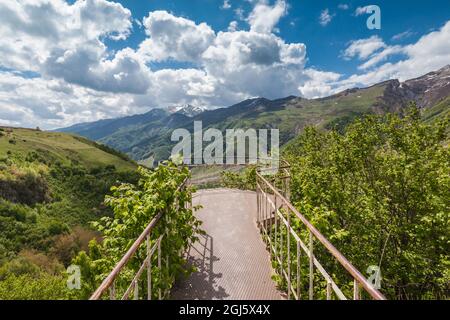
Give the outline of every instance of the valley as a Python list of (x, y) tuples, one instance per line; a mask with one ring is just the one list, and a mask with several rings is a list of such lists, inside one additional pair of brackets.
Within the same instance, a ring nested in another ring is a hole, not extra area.
[[(234, 128), (248, 128), (263, 129), (278, 128), (280, 132), (280, 143), (283, 145), (301, 133), (306, 126), (313, 126), (320, 128), (341, 130), (353, 120), (367, 114), (402, 113), (413, 100), (421, 109), (425, 119), (432, 120), (448, 115), (450, 108), (450, 65), (435, 72), (402, 83), (397, 80), (391, 80), (366, 88), (350, 89), (329, 97), (310, 100), (293, 96), (276, 100), (261, 98), (249, 99), (229, 107), (195, 113), (185, 112), (179, 109), (172, 113), (164, 109), (152, 109), (147, 114), (129, 116), (124, 118), (101, 120), (96, 122), (80, 124), (57, 130), (77, 134), (110, 146), (127, 154), (136, 161), (144, 161), (149, 158), (156, 161), (167, 159), (174, 144), (170, 140), (172, 131), (177, 128), (185, 128), (192, 131), (194, 121), (202, 121), (204, 129), (212, 127), (222, 130)], [(191, 110), (193, 106), (187, 106), (187, 111)]]

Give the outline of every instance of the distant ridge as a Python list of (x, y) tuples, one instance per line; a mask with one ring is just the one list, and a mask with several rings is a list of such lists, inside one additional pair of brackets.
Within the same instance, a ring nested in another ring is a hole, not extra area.
[(384, 81), (366, 88), (357, 88), (349, 89), (331, 96), (318, 99), (307, 99), (293, 96), (272, 100), (261, 97), (245, 100), (229, 107), (209, 110), (203, 107), (195, 107), (191, 105), (175, 106), (168, 109), (153, 109), (144, 114), (80, 124), (56, 130), (75, 133), (101, 142), (128, 154), (136, 160), (143, 160), (151, 157), (157, 160), (165, 159), (170, 155), (171, 145), (170, 136), (173, 129), (181, 127), (192, 130), (194, 120), (202, 121), (204, 128), (211, 126), (223, 130), (227, 128), (279, 128), (281, 143), (285, 143), (300, 133), (305, 126), (312, 125), (327, 129), (334, 128), (341, 129), (355, 118), (370, 113), (400, 112), (413, 101), (422, 108), (425, 118), (434, 119), (449, 113), (450, 105), (450, 65), (420, 77), (402, 82), (395, 79)]

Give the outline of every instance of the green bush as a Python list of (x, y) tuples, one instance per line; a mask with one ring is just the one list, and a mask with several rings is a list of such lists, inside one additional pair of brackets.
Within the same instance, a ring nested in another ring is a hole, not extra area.
[(232, 188), (244, 190), (256, 190), (256, 166), (251, 166), (246, 168), (243, 172), (238, 172), (222, 171), (221, 176), (222, 184), (228, 188)]
[[(336, 132), (322, 132), (309, 127), (302, 136), (285, 151), (292, 168), (291, 199), (299, 210), (360, 270), (365, 271), (369, 265), (379, 265), (383, 279), (381, 291), (390, 299), (415, 299), (448, 298), (449, 269), (450, 157), (448, 146), (448, 118), (441, 122), (428, 125), (421, 121), (417, 109), (413, 108), (404, 119), (395, 115), (379, 116), (369, 116), (350, 125), (343, 135)], [(337, 275), (341, 284), (349, 280), (343, 276), (342, 269), (337, 268), (324, 253), (316, 252), (333, 274)]]
[(11, 274), (1, 281), (0, 282), (0, 300), (55, 300), (68, 298), (70, 293), (67, 288), (66, 279), (63, 275), (59, 276), (54, 276), (43, 273), (37, 274), (39, 275), (23, 274), (18, 276)]
[[(112, 188), (113, 196), (106, 196), (106, 202), (113, 210), (114, 214), (113, 218), (105, 217), (93, 225), (103, 236), (103, 243), (91, 242), (88, 252), (81, 252), (72, 262), (81, 266), (83, 281), (82, 297), (87, 298), (97, 287), (113, 268), (156, 215), (163, 211), (164, 215), (152, 232), (151, 242), (154, 244), (160, 236), (169, 230), (169, 234), (162, 243), (163, 259), (168, 261), (162, 261), (165, 266), (167, 262), (170, 269), (160, 273), (157, 267), (157, 261), (153, 262), (152, 276), (155, 298), (159, 287), (163, 290), (170, 289), (174, 282), (175, 278), (184, 273), (185, 262), (180, 254), (188, 247), (190, 243), (197, 240), (197, 234), (201, 232), (200, 223), (193, 214), (193, 209), (186, 205), (191, 202), (193, 189), (189, 187), (182, 189), (178, 188), (189, 175), (189, 170), (185, 168), (179, 168), (170, 162), (158, 167), (154, 170), (140, 169), (141, 178), (138, 185), (124, 184)], [(121, 273), (120, 280), (116, 282), (116, 291), (122, 295), (145, 258), (145, 246), (142, 246)], [(144, 288), (145, 278), (142, 282)], [(152, 256), (156, 259), (157, 255)]]

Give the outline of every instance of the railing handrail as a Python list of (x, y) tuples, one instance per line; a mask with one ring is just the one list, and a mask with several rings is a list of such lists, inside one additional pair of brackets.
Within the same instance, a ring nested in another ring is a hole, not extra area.
[(386, 300), (383, 294), (373, 287), (359, 271), (340, 253), (338, 249), (333, 246), (302, 214), (268, 181), (258, 172), (256, 172), (257, 177), (263, 181), (284, 203), (302, 222), (307, 228), (322, 244), (350, 274), (371, 296), (373, 298), (377, 300)]
[[(105, 291), (109, 289), (116, 279), (124, 267), (133, 256), (146, 239), (151, 233), (163, 215), (164, 215), (165, 211), (160, 211), (151, 221), (140, 235), (135, 241), (131, 247), (119, 261), (107, 277), (103, 281), (102, 283), (91, 296), (88, 300), (97, 300), (101, 298)], [(185, 179), (182, 184), (178, 187), (177, 191), (179, 191), (182, 187), (186, 185), (188, 179)]]
[(139, 248), (146, 238), (151, 232), (158, 222), (162, 216), (164, 212), (162, 210), (157, 216), (153, 218), (151, 222), (136, 240), (130, 248), (122, 258), (116, 265), (111, 272), (107, 277), (92, 295), (89, 300), (98, 300), (111, 285), (114, 281), (123, 268)]

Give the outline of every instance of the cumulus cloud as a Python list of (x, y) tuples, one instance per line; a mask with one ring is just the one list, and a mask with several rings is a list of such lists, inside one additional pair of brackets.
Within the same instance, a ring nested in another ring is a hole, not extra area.
[(115, 40), (126, 38), (129, 34), (132, 26), (130, 19), (131, 15), (130, 11), (119, 4), (109, 2), (105, 0), (96, 0), (76, 1), (72, 6), (61, 0), (50, 1), (42, 0), (34, 1), (5, 1), (0, 4), (0, 16), (2, 23), (0, 27), (0, 48), (8, 48), (16, 58), (16, 63), (7, 60), (1, 63), (8, 67), (20, 69), (37, 69), (39, 65), (49, 54), (51, 50), (57, 47), (73, 48), (101, 37), (108, 37)]
[(211, 75), (233, 91), (238, 91), (249, 96), (257, 96), (276, 97), (284, 94), (296, 92), (296, 83), (305, 78), (303, 70), (306, 59), (306, 48), (304, 44), (288, 44), (274, 34), (261, 33), (250, 31), (238, 31), (234, 32), (220, 32), (214, 42), (205, 52), (203, 56), (205, 70)]
[[(199, 23), (162, 11), (152, 11), (141, 21), (147, 37), (135, 50), (128, 48), (112, 52), (105, 43), (104, 39), (119, 40), (129, 36), (134, 19), (128, 10), (117, 4), (102, 0), (75, 1), (72, 5), (60, 0), (51, 2), (39, 0), (32, 5), (26, 1), (12, 5), (1, 5), (1, 15), (11, 18), (0, 27), (0, 34), (14, 44), (1, 47), (2, 54), (11, 60), (2, 60), (2, 67), (12, 70), (35, 71), (38, 78), (27, 78), (13, 72), (1, 72), (1, 106), (14, 106), (16, 113), (4, 111), (0, 119), (30, 124), (35, 120), (42, 121), (39, 125), (51, 127), (65, 125), (69, 123), (119, 115), (158, 106), (187, 103), (211, 106), (225, 106), (250, 97), (261, 96), (271, 98), (300, 93), (298, 86), (313, 77), (305, 73), (306, 47), (300, 43), (287, 43), (272, 32), (288, 8), (285, 1), (278, 1), (271, 6), (265, 1), (255, 1), (254, 8), (245, 19), (249, 26), (249, 31), (237, 31), (238, 21), (231, 22), (228, 31), (216, 33), (205, 23)], [(190, 62), (195, 68), (189, 69), (167, 69), (152, 71), (147, 64), (169, 60)], [(12, 32), (16, 23), (20, 32)], [(47, 28), (48, 32), (36, 27)]]
[(171, 58), (175, 60), (194, 62), (198, 60), (201, 55), (209, 46), (212, 42), (215, 36), (215, 32), (205, 23), (197, 24), (190, 20), (175, 16), (165, 11), (152, 11), (144, 20), (144, 24), (148, 37), (140, 46), (139, 52), (146, 56), (149, 60), (156, 61), (163, 61)]
[[(367, 85), (391, 78), (410, 78), (441, 67), (450, 61), (448, 42), (450, 35), (450, 22), (437, 31), (429, 33), (413, 44), (402, 46), (388, 44), (378, 36), (352, 41), (341, 55), (346, 59), (357, 59), (362, 73), (343, 78), (340, 74), (307, 67), (307, 51), (304, 43), (289, 43), (276, 34), (277, 23), (286, 15), (288, 7), (286, 1), (252, 0), (253, 8), (247, 16), (241, 9), (240, 22), (232, 21), (226, 31), (216, 32), (207, 24), (176, 16), (166, 11), (152, 11), (140, 22), (147, 37), (135, 49), (125, 48), (114, 51), (106, 44), (128, 38), (132, 29), (132, 23), (138, 24), (128, 9), (119, 4), (104, 0), (79, 0), (70, 3), (60, 0), (23, 0), (0, 2), (0, 124), (50, 128), (70, 125), (74, 123), (114, 117), (146, 111), (150, 108), (186, 103), (205, 106), (226, 106), (251, 97), (263, 96), (269, 98), (297, 95), (309, 98), (322, 97), (349, 87)], [(149, 66), (168, 61), (186, 62), (189, 68), (152, 70)], [(401, 55), (402, 59), (389, 63), (391, 55)]]
[(278, 23), (281, 18), (286, 15), (287, 11), (287, 3), (283, 0), (278, 0), (272, 7), (264, 1), (261, 1), (257, 3), (247, 19), (247, 21), (250, 25), (251, 31), (266, 33), (270, 33)]
[(0, 125), (18, 125), (28, 127), (34, 127), (39, 126), (47, 128), (52, 128), (69, 125), (75, 123), (125, 115), (131, 112), (143, 112), (139, 107), (131, 107), (133, 101), (131, 96), (126, 94), (117, 94), (94, 91), (56, 79), (32, 78), (26, 78), (11, 72), (1, 72), (0, 77)]
[[(196, 96), (196, 100), (208, 104), (222, 105), (238, 101), (237, 99), (259, 96), (273, 98), (288, 94), (298, 94), (298, 83), (307, 77), (303, 72), (306, 56), (306, 48), (304, 44), (296, 43), (289, 44), (271, 32), (287, 8), (284, 1), (279, 1), (272, 6), (264, 2), (257, 2), (247, 20), (250, 26), (250, 31), (237, 30), (238, 22), (231, 22), (227, 32), (216, 33), (206, 24), (197, 24), (190, 20), (177, 17), (165, 11), (151, 12), (144, 22), (149, 38), (141, 44), (138, 54), (142, 55), (149, 61), (163, 61), (169, 59), (193, 62), (200, 70), (165, 70), (154, 74), (150, 92), (159, 91), (161, 82), (173, 89), (161, 90), (161, 95), (174, 96), (180, 94), (189, 100)], [(270, 18), (263, 21), (260, 14), (268, 14)], [(272, 79), (276, 79), (276, 86)]]
[(238, 22), (236, 21), (231, 21), (228, 27), (228, 31), (231, 32), (237, 31), (238, 27)]
[(149, 81), (143, 77), (146, 71), (144, 66), (127, 51), (121, 51), (110, 59), (106, 48), (103, 42), (105, 38), (120, 40), (127, 38), (131, 31), (132, 25), (131, 12), (119, 4), (103, 0), (95, 0), (77, 1), (71, 5), (61, 0), (50, 1), (42, 0), (34, 1), (5, 1), (0, 4), (0, 17), (2, 21), (0, 28), (0, 54), (6, 58), (1, 61), (2, 66), (11, 69), (37, 72), (46, 76), (60, 78), (72, 83), (103, 91), (139, 93), (144, 93)]
[(93, 44), (86, 44), (82, 47), (70, 50), (55, 50), (45, 62), (43, 70), (46, 74), (57, 78), (61, 78), (68, 82), (91, 88), (99, 91), (103, 91), (119, 93), (122, 92), (139, 94), (146, 92), (150, 84), (149, 72), (146, 66), (135, 52), (129, 48), (118, 51), (111, 60), (102, 59), (106, 54), (106, 48), (96, 40)]
[(337, 81), (341, 78), (340, 74), (332, 72), (326, 72), (314, 69), (307, 69), (304, 73), (308, 76), (308, 80), (298, 88), (302, 95), (302, 96), (310, 98), (318, 98), (326, 96), (333, 92), (334, 87)]

